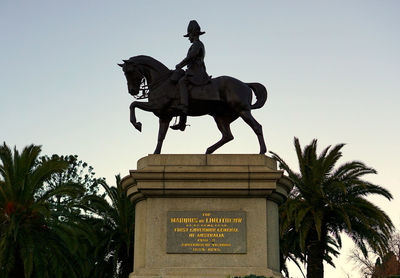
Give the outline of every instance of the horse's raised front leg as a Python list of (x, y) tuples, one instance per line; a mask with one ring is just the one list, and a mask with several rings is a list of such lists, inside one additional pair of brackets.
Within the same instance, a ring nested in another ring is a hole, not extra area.
[(249, 110), (242, 110), (244, 111), (240, 111), (240, 115), (243, 120), (251, 127), (256, 134), (259, 142), (260, 148), (260, 154), (265, 154), (267, 150), (266, 151), (266, 147), (263, 134), (262, 127), (254, 118)]
[(230, 128), (230, 124), (233, 120), (232, 118), (215, 116), (214, 118), (216, 122), (217, 126), (220, 131), (222, 135), (222, 137), (218, 142), (211, 146), (207, 149), (206, 154), (210, 154), (212, 153), (223, 145), (230, 141), (234, 138), (231, 132)]
[(164, 118), (160, 118), (159, 121), (159, 127), (158, 140), (156, 148), (154, 152), (154, 154), (160, 154), (161, 152), (162, 145), (169, 127), (170, 122), (172, 118), (173, 117), (166, 117)]
[(144, 111), (153, 112), (152, 106), (147, 102), (141, 102), (135, 101), (131, 103), (130, 108), (130, 121), (135, 128), (141, 132), (142, 126), (143, 125), (139, 122), (137, 122), (135, 114), (135, 108), (138, 108), (144, 110)]

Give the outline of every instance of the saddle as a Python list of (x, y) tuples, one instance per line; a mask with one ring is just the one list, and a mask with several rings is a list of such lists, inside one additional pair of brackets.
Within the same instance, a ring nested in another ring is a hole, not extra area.
[[(210, 75), (210, 77), (209, 82), (203, 85), (198, 85), (194, 84), (189, 81), (188, 91), (190, 100), (191, 99), (198, 100), (206, 100), (217, 101), (221, 100), (218, 89), (216, 85), (214, 79), (213, 80)], [(185, 74), (184, 70), (180, 69), (176, 69), (178, 70), (174, 70), (170, 78), (171, 81), (176, 84)]]
[(217, 101), (221, 100), (217, 87), (214, 80), (212, 79), (211, 78), (210, 82), (204, 85), (198, 86), (193, 85), (188, 87), (189, 94), (189, 98), (197, 100), (208, 100)]

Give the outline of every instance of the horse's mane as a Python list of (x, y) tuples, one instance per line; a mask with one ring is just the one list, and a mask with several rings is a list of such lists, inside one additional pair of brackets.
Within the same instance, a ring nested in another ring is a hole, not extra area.
[(138, 65), (145, 65), (150, 67), (157, 71), (169, 71), (169, 69), (163, 64), (157, 60), (149, 56), (143, 55), (140, 55), (132, 57), (128, 60), (131, 62)]

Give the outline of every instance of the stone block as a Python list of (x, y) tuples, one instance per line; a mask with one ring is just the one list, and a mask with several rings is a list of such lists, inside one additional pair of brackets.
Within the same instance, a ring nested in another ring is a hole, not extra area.
[[(251, 274), (263, 275), (267, 277), (282, 277), (279, 273), (279, 231), (278, 204), (285, 199), (291, 187), (290, 182), (283, 177), (282, 171), (278, 171), (274, 160), (264, 155), (229, 154), (213, 155), (150, 155), (139, 160), (137, 166), (137, 170), (131, 170), (129, 175), (121, 181), (132, 202), (136, 203), (135, 218), (135, 254), (134, 269), (129, 278), (165, 277), (169, 278), (186, 277), (212, 277), (243, 276)], [(243, 234), (228, 234), (236, 232), (229, 221), (236, 221), (233, 215), (245, 215), (245, 228), (241, 227)], [(172, 215), (190, 215), (172, 220), (184, 222), (174, 226), (170, 223)], [(205, 218), (209, 215), (219, 216), (212, 218)], [(169, 233), (170, 242), (166, 241)], [(230, 248), (223, 249), (224, 244)]]

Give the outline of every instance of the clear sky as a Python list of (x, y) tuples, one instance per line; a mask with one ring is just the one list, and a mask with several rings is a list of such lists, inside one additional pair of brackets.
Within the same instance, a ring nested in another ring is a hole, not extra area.
[[(378, 175), (368, 177), (369, 180), (384, 186), (393, 194), (395, 200), (372, 199), (391, 216), (396, 226), (400, 227), (399, 199), (400, 189), (399, 167), (400, 147), (399, 113), (400, 95), (400, 16), (400, 1), (231, 1), (66, 1), (42, 0), (30, 1), (0, 0), (0, 141), (21, 148), (31, 143), (43, 145), (43, 154), (76, 154), (95, 168), (97, 175), (105, 177), (110, 184), (114, 184), (114, 174), (125, 176), (129, 169), (136, 169), (136, 160), (154, 151), (158, 129), (158, 120), (152, 113), (137, 111), (137, 117), (143, 124), (143, 132), (139, 133), (129, 123), (129, 106), (133, 99), (127, 92), (125, 77), (117, 63), (132, 56), (143, 54), (150, 55), (172, 68), (184, 58), (190, 43), (183, 35), (190, 19), (196, 19), (207, 34), (201, 36), (207, 51), (205, 60), (208, 73), (214, 76), (229, 75), (246, 82), (260, 82), (268, 88), (269, 96), (266, 106), (252, 113), (263, 126), (267, 148), (279, 154), (296, 169), (296, 158), (293, 146), (293, 137), (297, 135), (304, 146), (317, 137), (320, 148), (333, 144), (345, 143), (343, 162), (350, 160), (360, 160), (378, 170)], [(170, 130), (164, 144), (163, 153), (204, 153), (207, 147), (219, 140), (220, 134), (210, 116), (189, 119), (190, 126), (183, 132)], [(231, 125), (235, 139), (215, 153), (257, 153), (259, 149), (256, 137), (247, 125), (239, 119)], [(326, 277), (357, 277), (347, 259), (351, 245), (346, 240), (340, 258), (336, 260), (337, 268), (326, 267)], [(301, 276), (293, 272), (294, 277)]]

